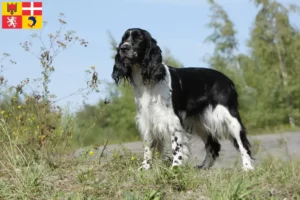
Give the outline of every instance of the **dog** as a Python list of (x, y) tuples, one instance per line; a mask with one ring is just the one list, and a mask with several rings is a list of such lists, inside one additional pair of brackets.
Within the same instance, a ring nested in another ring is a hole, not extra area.
[(200, 136), (205, 145), (206, 152), (206, 156), (201, 165), (195, 166), (204, 169), (208, 169), (212, 167), (219, 154), (221, 147), (219, 140), (226, 138), (231, 140), (233, 144), (240, 153), (244, 170), (253, 170), (251, 151), (250, 149), (251, 145), (246, 135), (246, 129), (243, 124), (238, 109), (238, 95), (233, 81), (221, 72), (212, 69), (191, 67), (183, 68), (175, 68), (164, 63), (162, 57), (162, 52), (156, 41), (147, 30), (139, 28), (131, 28), (126, 30), (118, 47), (112, 73), (112, 78), (117, 86), (123, 81), (127, 82), (132, 86), (134, 95), (134, 100), (136, 107), (136, 123), (139, 131), (144, 142), (144, 158), (140, 169), (150, 170), (151, 166), (151, 161), (153, 157), (153, 151), (157, 150), (160, 154), (164, 154), (164, 148), (167, 143), (171, 145), (173, 155), (172, 164), (172, 168), (182, 166), (190, 157), (190, 136), (194, 134)]

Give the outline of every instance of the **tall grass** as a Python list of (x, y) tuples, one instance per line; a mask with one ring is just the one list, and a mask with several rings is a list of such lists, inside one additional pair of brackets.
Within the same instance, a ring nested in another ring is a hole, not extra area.
[(137, 171), (143, 157), (139, 154), (135, 154), (125, 149), (117, 150), (113, 152), (110, 156), (101, 158), (99, 164), (99, 157), (93, 153), (94, 149), (90, 147), (83, 151), (82, 154), (75, 157), (69, 156), (60, 156), (53, 159), (51, 164), (47, 160), (36, 155), (27, 149), (21, 149), (12, 140), (8, 146), (1, 147), (1, 161), (0, 198), (5, 199), (129, 199), (217, 199), (300, 199), (300, 161), (291, 160), (287, 161), (283, 161), (275, 157), (266, 157), (261, 164), (258, 165), (255, 171), (251, 172), (245, 172), (239, 169), (232, 168), (224, 169), (199, 170), (192, 167), (188, 166), (175, 170), (171, 170), (169, 165), (158, 159), (154, 159), (153, 168), (149, 171)]

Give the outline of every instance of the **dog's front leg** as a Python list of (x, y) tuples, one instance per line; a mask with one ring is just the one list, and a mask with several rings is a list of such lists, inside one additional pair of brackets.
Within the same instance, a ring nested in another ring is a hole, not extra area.
[(146, 170), (149, 170), (150, 168), (150, 163), (153, 156), (153, 149), (149, 148), (151, 147), (147, 145), (144, 148), (144, 159), (142, 163), (142, 166), (139, 168), (142, 168)]
[(139, 169), (139, 170), (146, 169), (144, 170), (149, 170), (150, 168), (150, 163), (152, 159), (153, 155), (153, 148), (151, 148), (152, 144), (152, 142), (148, 142), (150, 141), (146, 142), (145, 147), (144, 145), (144, 150), (143, 155), (144, 153), (144, 158), (142, 164), (142, 165)]
[(182, 128), (177, 128), (179, 129), (174, 129), (174, 130), (171, 136), (172, 147), (173, 159), (172, 168), (176, 167), (174, 166), (179, 166), (185, 163), (189, 158), (190, 157), (189, 140), (186, 133)]

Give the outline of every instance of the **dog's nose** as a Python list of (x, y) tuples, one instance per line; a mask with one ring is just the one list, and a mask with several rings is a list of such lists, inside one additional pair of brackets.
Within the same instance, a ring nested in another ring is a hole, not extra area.
[(120, 49), (122, 50), (120, 51), (125, 51), (130, 49), (131, 47), (131, 45), (127, 43), (126, 43), (122, 45), (121, 45)]

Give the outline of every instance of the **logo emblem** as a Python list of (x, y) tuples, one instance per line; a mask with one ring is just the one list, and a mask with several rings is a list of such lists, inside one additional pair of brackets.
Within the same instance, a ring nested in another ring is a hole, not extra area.
[(16, 17), (12, 16), (11, 17), (7, 17), (7, 23), (8, 27), (11, 27), (16, 28), (17, 24), (17, 20)]
[(2, 12), (2, 18), (1, 22), (2, 26), (2, 29), (30, 29), (28, 30), (42, 29), (43, 25), (43, 2), (38, 0), (37, 1), (29, 2), (26, 1), (22, 2), (11, 2), (9, 1), (5, 2), (1, 2)]
[(28, 24), (28, 26), (32, 28), (34, 25), (35, 27), (35, 25), (37, 21), (35, 17), (33, 16), (28, 17), (28, 20), (33, 22), (31, 23), (33, 24)]
[(7, 3), (7, 12), (10, 12), (11, 16), (12, 15), (15, 13), (13, 12), (17, 12), (17, 3), (13, 4), (14, 3)]

